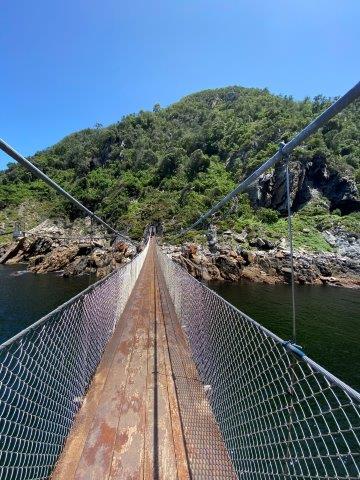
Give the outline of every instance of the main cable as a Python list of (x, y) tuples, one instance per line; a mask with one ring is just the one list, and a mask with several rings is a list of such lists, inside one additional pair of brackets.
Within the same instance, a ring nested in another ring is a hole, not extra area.
[(83, 211), (93, 219), (102, 225), (107, 229), (121, 238), (126, 242), (131, 244), (136, 247), (137, 243), (132, 240), (115, 229), (91, 211), (54, 181), (38, 168), (4, 141), (5, 140), (0, 139), (0, 149), (19, 163), (32, 173), (38, 178), (39, 178), (81, 210)]
[(251, 185), (265, 172), (272, 167), (287, 155), (288, 155), (298, 146), (329, 121), (333, 117), (339, 113), (351, 103), (360, 97), (360, 82), (359, 82), (336, 101), (302, 130), (287, 143), (281, 143), (278, 151), (269, 159), (265, 162), (257, 169), (209, 210), (201, 216), (192, 224), (187, 228), (180, 231), (176, 236), (181, 236), (200, 225), (209, 217), (215, 213), (233, 198), (240, 193), (244, 191)]

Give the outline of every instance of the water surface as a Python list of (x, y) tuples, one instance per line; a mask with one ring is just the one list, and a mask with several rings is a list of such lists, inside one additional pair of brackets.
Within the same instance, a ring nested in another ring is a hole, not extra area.
[(17, 265), (13, 266), (4, 265), (0, 265), (0, 344), (13, 336), (34, 322), (84, 289), (89, 285), (89, 277), (64, 278), (55, 273), (45, 274), (36, 274), (26, 271), (26, 265), (21, 266)]
[[(297, 322), (298, 342), (309, 356), (356, 389), (360, 389), (360, 294), (358, 290), (320, 286), (296, 286)], [(26, 266), (8, 266), (0, 265), (0, 343), (10, 338), (28, 326), (87, 287), (93, 281), (86, 277), (64, 278), (56, 274), (34, 274), (26, 271)], [(290, 289), (288, 285), (269, 285), (245, 282), (239, 284), (219, 283), (211, 283), (209, 286), (235, 306), (284, 339), (291, 339), (291, 322)]]
[[(360, 291), (356, 290), (326, 286), (296, 286), (297, 334), (297, 341), (303, 348), (307, 355), (354, 388), (360, 390)], [(209, 286), (224, 298), (257, 321), (281, 337), (286, 340), (291, 338), (292, 326), (292, 318), (290, 298), (290, 287), (286, 285), (270, 285), (246, 282), (238, 284), (220, 283), (211, 283)]]

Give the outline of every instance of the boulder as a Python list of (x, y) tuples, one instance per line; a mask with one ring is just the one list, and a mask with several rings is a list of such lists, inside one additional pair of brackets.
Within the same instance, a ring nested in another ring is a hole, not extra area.
[(197, 265), (199, 265), (203, 263), (202, 260), (203, 262), (203, 257), (200, 255), (196, 254), (191, 256), (193, 257), (191, 258), (193, 263)]
[(267, 239), (260, 238), (250, 239), (249, 244), (250, 246), (255, 247), (261, 250), (271, 250), (275, 248), (275, 244), (269, 240)]
[(265, 245), (264, 241), (260, 238), (253, 238), (249, 240), (249, 245), (253, 247), (256, 247), (260, 249)]
[(186, 244), (185, 246), (184, 244), (182, 251), (183, 255), (189, 258), (191, 258), (196, 254), (198, 250), (198, 246), (195, 244)]
[(96, 277), (98, 278), (102, 278), (109, 274), (112, 270), (111, 265), (109, 265), (101, 267), (96, 270)]
[(221, 278), (221, 274), (219, 268), (215, 265), (210, 263), (210, 264), (207, 265), (207, 272), (210, 277), (211, 280), (220, 280)]
[(201, 271), (201, 276), (202, 280), (206, 281), (207, 282), (212, 280), (213, 279), (209, 273), (207, 269), (203, 268)]
[(89, 269), (88, 268), (89, 264), (89, 260), (88, 258), (84, 256), (79, 256), (81, 257), (76, 257), (73, 261), (66, 266), (63, 271), (63, 276), (67, 277), (74, 276), (84, 275), (85, 273), (89, 273)]
[(115, 251), (113, 255), (113, 257), (116, 263), (117, 263), (121, 264), (124, 258), (124, 252)]
[(316, 260), (316, 266), (319, 270), (322, 276), (327, 277), (331, 277), (332, 275), (331, 265), (327, 262), (322, 260), (318, 260), (317, 262)]
[(64, 227), (57, 222), (57, 223), (49, 219), (47, 219), (29, 231), (28, 233), (34, 236), (39, 237), (63, 237), (66, 235)]
[(210, 226), (206, 234), (209, 249), (211, 253), (216, 253), (218, 249), (217, 243), (218, 243), (217, 233), (216, 228), (214, 225), (210, 225)]
[(219, 255), (215, 260), (215, 264), (219, 269), (222, 277), (226, 280), (236, 281), (240, 278), (241, 274), (241, 269), (238, 263), (234, 258), (223, 255)]
[(24, 251), (26, 258), (30, 258), (31, 257), (40, 255), (44, 255), (48, 253), (52, 250), (53, 246), (53, 242), (50, 239), (41, 237), (37, 237), (34, 239), (30, 239), (30, 243), (29, 240), (25, 242), (26, 248), (25, 246)]
[(47, 255), (45, 257), (38, 265), (34, 265), (30, 270), (39, 273), (44, 273), (48, 272), (61, 270), (71, 262), (76, 256), (79, 250), (77, 245), (74, 245), (68, 248), (64, 247), (59, 247)]
[(28, 269), (31, 270), (35, 267), (37, 266), (44, 261), (45, 257), (45, 255), (38, 255), (31, 258), (28, 263)]
[(252, 282), (257, 282), (269, 284), (273, 284), (280, 283), (280, 279), (277, 275), (273, 275), (267, 274), (260, 269), (258, 265), (249, 265), (244, 268), (242, 272), (242, 278), (246, 279)]
[(118, 241), (113, 247), (114, 251), (117, 252), (126, 253), (128, 249), (128, 244), (122, 241)]
[(13, 243), (8, 246), (5, 251), (2, 255), (0, 259), (0, 264), (5, 263), (9, 263), (9, 260), (13, 258), (19, 254), (19, 252), (21, 252), (25, 242), (25, 238), (21, 238), (18, 242)]
[(108, 254), (109, 253), (104, 250), (98, 248), (94, 250), (90, 256), (90, 258), (91, 264), (98, 268), (102, 268), (110, 264), (110, 259)]
[(234, 240), (238, 243), (245, 243), (246, 240), (248, 235), (246, 231), (245, 230), (240, 234), (234, 234), (233, 236)]
[(238, 254), (243, 258), (245, 266), (246, 265), (247, 265), (255, 263), (256, 259), (256, 254), (253, 252), (249, 250), (245, 250), (241, 248), (238, 249)]

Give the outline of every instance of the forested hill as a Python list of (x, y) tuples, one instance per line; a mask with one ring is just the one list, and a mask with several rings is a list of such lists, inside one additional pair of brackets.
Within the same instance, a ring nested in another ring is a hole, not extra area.
[[(153, 221), (163, 221), (168, 233), (190, 223), (276, 151), (281, 140), (287, 140), (327, 107), (333, 100), (321, 96), (296, 102), (290, 97), (272, 95), (268, 90), (250, 89), (235, 86), (205, 91), (190, 95), (165, 109), (156, 104), (152, 112), (144, 111), (125, 117), (116, 124), (104, 128), (100, 125), (70, 135), (55, 145), (34, 155), (31, 160), (86, 205), (121, 229), (136, 237), (140, 237), (146, 224)], [(293, 189), (293, 208), (298, 212), (295, 217), (295, 227), (298, 231), (298, 242), (305, 241), (301, 234), (304, 224), (310, 231), (310, 247), (317, 242), (317, 232), (335, 225), (344, 225), (347, 229), (359, 230), (359, 203), (358, 188), (360, 181), (360, 109), (358, 101), (335, 118), (292, 155)], [(20, 216), (29, 216), (31, 222), (40, 220), (39, 216), (77, 216), (69, 204), (18, 165), (12, 165), (0, 175), (0, 227)], [(282, 171), (279, 167), (259, 183), (249, 195), (243, 195), (219, 215), (217, 221), (220, 229), (230, 228), (239, 231), (246, 229), (260, 230), (271, 236), (281, 236), (285, 227), (282, 215), (284, 207)], [(37, 206), (37, 218), (30, 216), (30, 210)]]

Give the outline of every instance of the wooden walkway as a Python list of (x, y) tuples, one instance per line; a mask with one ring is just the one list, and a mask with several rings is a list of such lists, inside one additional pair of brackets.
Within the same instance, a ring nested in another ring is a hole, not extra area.
[(52, 477), (57, 480), (81, 479), (85, 480), (194, 479), (231, 479), (236, 478), (216, 423), (211, 413), (203, 386), (200, 382), (185, 339), (155, 259), (155, 246), (152, 242), (144, 265), (125, 310), (107, 347)]

